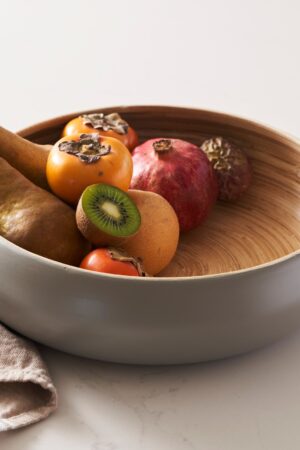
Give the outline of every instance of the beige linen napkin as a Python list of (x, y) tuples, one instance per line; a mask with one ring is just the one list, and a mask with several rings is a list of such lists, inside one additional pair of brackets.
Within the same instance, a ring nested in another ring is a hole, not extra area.
[(0, 432), (14, 429), (25, 426), (46, 418), (57, 406), (57, 395), (56, 390), (49, 375), (46, 367), (40, 356), (38, 351), (32, 343), (8, 331), (4, 326), (0, 324)]

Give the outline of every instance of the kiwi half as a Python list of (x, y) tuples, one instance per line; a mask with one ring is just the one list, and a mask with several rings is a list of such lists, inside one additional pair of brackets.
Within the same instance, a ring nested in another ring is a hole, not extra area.
[(94, 184), (85, 189), (79, 201), (76, 213), (76, 218), (78, 227), (82, 234), (91, 242), (96, 245), (109, 245), (117, 243), (121, 240), (131, 237), (139, 230), (141, 223), (141, 217), (139, 211), (134, 202), (125, 192), (113, 186), (105, 184)]

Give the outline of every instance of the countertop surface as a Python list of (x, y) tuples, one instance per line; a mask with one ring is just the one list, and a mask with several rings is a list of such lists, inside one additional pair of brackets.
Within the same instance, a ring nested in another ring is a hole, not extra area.
[[(0, 35), (2, 67), (0, 75), (0, 124), (15, 131), (41, 120), (78, 110), (121, 104), (158, 104), (185, 105), (227, 112), (256, 120), (300, 136), (300, 53), (299, 0), (207, 1), (173, 1), (153, 0), (149, 2), (135, 0), (110, 2), (87, 0), (41, 2), (12, 0), (2, 5)], [(270, 346), (243, 356), (217, 362), (175, 367), (141, 367), (110, 364), (71, 356), (42, 347), (41, 351), (46, 360), (59, 393), (59, 408), (50, 418), (29, 428), (0, 435), (0, 448), (4, 450), (47, 450), (51, 448), (84, 450), (295, 450), (300, 448), (300, 331)]]

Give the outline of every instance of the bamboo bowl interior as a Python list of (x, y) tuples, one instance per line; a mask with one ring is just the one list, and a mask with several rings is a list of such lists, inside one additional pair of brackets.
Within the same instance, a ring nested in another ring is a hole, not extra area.
[[(160, 275), (166, 277), (197, 276), (237, 271), (267, 263), (300, 250), (300, 191), (299, 187), (300, 171), (300, 154), (299, 145), (295, 140), (252, 122), (223, 114), (183, 108), (145, 106), (143, 107), (117, 107), (98, 110), (106, 112), (119, 111), (130, 124), (137, 129), (141, 141), (156, 137), (170, 137), (184, 139), (199, 145), (208, 137), (220, 135), (237, 143), (245, 150), (251, 160), (254, 174), (251, 188), (238, 202), (233, 204), (218, 202), (210, 216), (202, 226), (188, 233), (182, 235), (177, 253), (173, 261)], [(24, 130), (20, 134), (33, 141), (44, 144), (54, 143), (59, 138), (64, 124), (78, 113), (47, 121)]]

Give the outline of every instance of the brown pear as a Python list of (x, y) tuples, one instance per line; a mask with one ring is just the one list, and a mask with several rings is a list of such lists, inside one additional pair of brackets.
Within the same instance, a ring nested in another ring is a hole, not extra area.
[(2, 127), (0, 127), (0, 157), (2, 157), (31, 181), (42, 188), (49, 189), (46, 176), (46, 166), (49, 153), (52, 147), (51, 145), (40, 145), (29, 141), (16, 134), (9, 131)]
[(134, 202), (139, 210), (141, 217), (141, 225), (137, 233), (129, 239), (120, 245), (129, 255), (137, 258), (141, 261), (146, 272), (151, 275), (155, 275), (162, 271), (170, 262), (174, 256), (177, 248), (179, 237), (179, 224), (177, 216), (172, 206), (161, 196), (153, 192), (134, 190), (129, 190), (128, 194)]
[(50, 193), (40, 188), (35, 185), (7, 163), (4, 159), (0, 157), (0, 235), (17, 245), (36, 254), (70, 265), (78, 265), (90, 248), (90, 244), (82, 236), (76, 226), (75, 211), (70, 207)]

